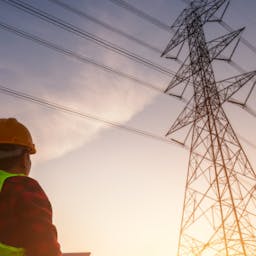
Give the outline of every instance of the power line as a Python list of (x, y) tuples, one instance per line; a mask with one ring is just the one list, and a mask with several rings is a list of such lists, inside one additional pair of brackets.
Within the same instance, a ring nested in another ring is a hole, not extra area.
[(32, 41), (36, 43), (44, 46), (57, 52), (62, 54), (73, 58), (78, 60), (83, 63), (88, 63), (93, 65), (103, 70), (125, 78), (142, 85), (148, 88), (156, 91), (162, 94), (167, 95), (163, 91), (156, 86), (147, 82), (141, 80), (133, 76), (114, 69), (108, 66), (99, 63), (91, 59), (84, 56), (78, 54), (70, 50), (61, 47), (34, 35), (28, 33), (13, 26), (11, 26), (0, 21), (0, 28), (8, 31), (17, 35), (21, 37)]
[[(170, 139), (170, 140), (155, 134), (138, 129), (132, 127), (126, 126), (117, 122), (110, 121), (97, 116), (75, 110), (69, 107), (62, 105), (40, 98), (27, 94), (23, 92), (11, 89), (0, 84), (0, 93), (17, 98), (36, 104), (41, 105), (48, 108), (59, 111), (76, 116), (82, 118), (101, 123), (105, 124), (105, 125), (113, 127), (122, 129), (132, 133), (160, 141), (171, 144), (179, 145), (181, 143), (176, 143), (175, 140)], [(250, 141), (240, 135), (239, 136), (240, 138), (250, 146), (256, 149), (256, 145), (255, 145)], [(188, 150), (190, 148), (182, 143), (182, 147)]]
[[(9, 0), (2, 0), (2, 1), (31, 14), (31, 15), (35, 16), (57, 26), (69, 32), (71, 32), (75, 34), (84, 38), (92, 40), (96, 43), (109, 49), (109, 46), (114, 52), (118, 51), (117, 52), (135, 60), (136, 61), (155, 69), (156, 70), (166, 74), (167, 73), (172, 76), (175, 75), (175, 72), (168, 70), (163, 67), (156, 64), (146, 59), (128, 51), (122, 48), (118, 48), (114, 45), (95, 36), (74, 26), (51, 15), (21, 1)], [(232, 62), (232, 66), (239, 71), (244, 70), (239, 65)], [(57, 0), (48, 0), (51, 1), (59, 1)], [(122, 0), (121, 2), (126, 2)]]
[(45, 40), (32, 34), (28, 33), (23, 30), (19, 29), (18, 28), (5, 23), (0, 20), (0, 29), (2, 29), (10, 32), (17, 35), (18, 36), (27, 39), (57, 52), (75, 59), (83, 63), (85, 63), (93, 65), (100, 69), (110, 73), (112, 73), (121, 77), (128, 79), (141, 85), (164, 95), (168, 96), (170, 95), (165, 94), (164, 91), (157, 87), (157, 86), (142, 80), (141, 80), (134, 76), (120, 71), (112, 68), (112, 67), (102, 64), (92, 59), (82, 55), (78, 54), (71, 50), (62, 47), (58, 45), (51, 42)]
[(11, 89), (0, 84), (0, 93), (7, 95), (27, 101), (40, 105), (44, 106), (48, 108), (63, 112), (69, 114), (74, 115), (81, 118), (88, 119), (95, 122), (101, 123), (108, 126), (117, 128), (139, 135), (149, 138), (161, 141), (167, 143), (174, 144), (172, 141), (160, 136), (156, 135), (152, 133), (124, 125), (120, 123), (107, 120), (95, 115), (93, 115), (75, 110), (69, 107), (62, 105), (40, 98), (27, 94), (23, 92)]
[(47, 0), (73, 13), (81, 17), (91, 21), (103, 27), (108, 30), (113, 32), (126, 38), (137, 43), (138, 44), (151, 50), (157, 53), (157, 54), (161, 54), (162, 52), (162, 50), (140, 39), (117, 28), (90, 15), (84, 11), (78, 9), (70, 5), (58, 0)]
[(170, 26), (167, 25), (160, 20), (150, 15), (128, 3), (126, 1), (120, 0), (107, 0), (109, 1), (116, 5), (117, 5), (131, 12), (139, 17), (144, 19), (145, 20), (146, 20), (152, 24), (166, 31), (170, 31)]
[[(0, 84), (0, 93), (13, 97), (27, 101), (36, 104), (58, 111), (73, 115), (81, 118), (88, 119), (95, 122), (101, 123), (107, 126), (118, 128), (135, 134), (160, 141), (171, 144), (174, 144), (178, 146), (181, 146), (187, 150), (189, 150), (189, 146), (180, 143), (173, 139), (168, 140), (164, 137), (142, 130), (127, 126), (120, 123), (107, 120), (97, 116), (91, 114), (78, 111), (66, 106), (55, 103), (38, 97), (33, 96), (29, 94), (16, 90), (14, 90)], [(239, 136), (242, 140), (250, 146), (256, 149), (256, 145), (240, 135)]]
[(3, 2), (30, 14), (39, 18), (45, 21), (63, 29), (78, 36), (92, 41), (98, 45), (103, 47), (114, 52), (127, 57), (137, 62), (153, 69), (164, 74), (170, 76), (172, 76), (176, 73), (147, 59), (125, 49), (90, 33), (75, 26), (48, 13), (41, 10), (21, 1), (11, 0), (0, 0)]
[[(243, 44), (254, 53), (256, 54), (256, 47), (254, 46), (247, 40), (243, 37), (240, 38), (242, 39), (240, 39)], [(224, 21), (220, 21), (221, 26), (225, 28), (226, 30), (230, 32), (234, 30), (234, 29), (225, 22)]]
[(83, 63), (88, 63), (95, 66), (100, 69), (114, 74), (140, 84), (146, 87), (161, 93), (164, 92), (156, 86), (152, 84), (145, 81), (139, 79), (131, 75), (112, 68), (112, 67), (105, 65), (102, 64), (90, 58), (81, 55), (76, 53), (72, 50), (66, 49), (58, 45), (51, 42), (45, 40), (32, 34), (30, 34), (18, 28), (4, 23), (0, 21), (0, 28), (15, 34), (21, 37), (32, 41), (38, 44), (46, 47), (64, 55), (71, 57)]
[[(170, 31), (172, 29), (167, 25), (163, 23), (163, 22), (148, 14), (127, 2), (123, 0), (108, 0), (111, 2), (127, 10), (132, 13), (149, 22), (154, 25), (156, 25), (162, 29)], [(254, 53), (256, 54), (256, 47), (252, 45), (249, 41), (242, 37), (240, 37), (240, 41), (249, 49)], [(240, 72), (245, 72), (245, 71), (241, 66), (236, 63), (232, 61), (229, 61), (230, 65), (235, 69)], [(223, 21), (218, 22), (228, 31), (231, 32), (235, 30)], [(250, 109), (244, 108), (248, 113), (254, 116), (255, 116), (255, 112), (254, 112)], [(186, 3), (190, 2), (187, 0), (180, 0)], [(174, 32), (176, 31), (171, 31)]]
[[(163, 94), (166, 95), (163, 90), (159, 89), (157, 86), (147, 82), (139, 79), (129, 74), (125, 73), (122, 72), (112, 68), (110, 66), (104, 65), (93, 60), (89, 58), (76, 53), (70, 50), (63, 48), (58, 45), (31, 34), (28, 33), (13, 26), (11, 26), (0, 21), (0, 28), (1, 28), (8, 31), (13, 33), (21, 37), (28, 39), (55, 51), (65, 55), (76, 59), (83, 63), (88, 63), (97, 67), (103, 70), (114, 74), (125, 78), (142, 85), (153, 90)], [(245, 108), (244, 108), (248, 113), (254, 116), (255, 116), (255, 114), (251, 109)], [(236, 68), (240, 68), (234, 65), (234, 62), (233, 64)]]
[[(121, 72), (110, 67), (99, 63), (91, 59), (84, 56), (78, 54), (70, 50), (61, 47), (57, 45), (28, 33), (13, 26), (11, 26), (0, 21), (0, 28), (8, 31), (17, 35), (21, 37), (32, 41), (40, 45), (42, 45), (57, 52), (70, 57), (74, 58), (83, 63), (88, 63), (93, 65), (103, 70), (125, 78), (142, 85), (148, 88), (158, 92), (164, 95), (170, 96), (169, 95), (164, 93), (164, 91), (158, 88), (154, 85), (147, 82), (141, 80), (131, 75)], [(250, 113), (252, 112), (247, 112)]]
[[(109, 1), (116, 5), (117, 5), (125, 9), (134, 14), (147, 21), (154, 25), (155, 25), (162, 29), (166, 30), (170, 32), (171, 30), (171, 27), (159, 20), (145, 12), (139, 9), (133, 5), (123, 0), (107, 0)], [(254, 53), (256, 54), (256, 47), (254, 46), (247, 40), (243, 37), (241, 37), (241, 42), (249, 49)], [(226, 30), (230, 32), (234, 30), (233, 28), (223, 21), (220, 22), (220, 23)], [(190, 2), (187, 0), (180, 0), (183, 2), (187, 4)], [(173, 32), (175, 32), (176, 31), (171, 31)]]

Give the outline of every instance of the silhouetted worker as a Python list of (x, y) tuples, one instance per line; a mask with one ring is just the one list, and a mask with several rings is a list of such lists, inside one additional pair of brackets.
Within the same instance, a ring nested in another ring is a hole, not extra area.
[(30, 133), (26, 127), (13, 118), (7, 119), (0, 119), (0, 256), (61, 256), (60, 246), (57, 240), (57, 232), (55, 227), (52, 223), (52, 210), (51, 205), (46, 195), (36, 180), (28, 177), (31, 166), (30, 154), (37, 153), (31, 137)]

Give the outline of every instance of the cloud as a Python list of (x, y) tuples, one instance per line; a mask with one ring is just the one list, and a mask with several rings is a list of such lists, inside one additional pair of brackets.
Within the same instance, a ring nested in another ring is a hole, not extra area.
[[(116, 77), (97, 70), (92, 67), (81, 68), (72, 74), (68, 81), (59, 79), (58, 83), (62, 84), (62, 91), (59, 86), (55, 87), (44, 86), (34, 87), (34, 78), (26, 79), (26, 91), (30, 91), (32, 95), (72, 108), (76, 111), (98, 117), (113, 122), (124, 123), (133, 117), (134, 115), (143, 110), (146, 105), (150, 103), (155, 93), (140, 86), (132, 83), (128, 80)], [(7, 96), (1, 96), (1, 101), (3, 105), (0, 112), (3, 117), (14, 116), (29, 127), (34, 138), (38, 151), (38, 155), (34, 158), (36, 162), (41, 162), (60, 157), (68, 153), (81, 147), (86, 143), (94, 139), (103, 130), (110, 127), (104, 123), (91, 121), (88, 119), (78, 117), (47, 108)], [(52, 77), (50, 73), (44, 84), (52, 83)]]
[[(132, 81), (107, 72), (88, 64), (84, 64), (71, 58), (54, 52), (48, 49), (20, 39), (7, 43), (13, 37), (7, 37), (5, 47), (9, 51), (1, 50), (6, 61), (2, 65), (0, 72), (4, 78), (0, 80), (6, 86), (73, 109), (77, 111), (99, 117), (110, 121), (124, 124), (145, 108), (150, 103), (157, 93)], [(12, 116), (17, 118), (29, 127), (35, 139), (39, 154), (34, 158), (38, 162), (47, 161), (64, 155), (83, 146), (87, 142), (93, 140), (104, 129), (109, 128), (104, 123), (96, 122), (64, 113), (18, 99), (1, 95), (0, 115), (4, 117)], [(139, 65), (126, 58), (100, 48), (96, 49), (94, 44), (76, 38), (71, 35), (69, 40), (59, 44), (85, 56), (91, 56), (100, 63), (110, 66), (125, 73), (131, 74), (144, 81), (162, 81), (154, 72), (149, 72), (149, 68), (143, 68)], [(59, 36), (55, 38), (49, 38), (49, 41), (58, 40)], [(18, 50), (22, 47), (22, 51)]]

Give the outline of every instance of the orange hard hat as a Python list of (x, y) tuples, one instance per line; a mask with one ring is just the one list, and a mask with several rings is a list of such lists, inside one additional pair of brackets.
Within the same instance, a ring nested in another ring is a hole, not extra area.
[(31, 135), (28, 129), (14, 118), (0, 118), (0, 144), (8, 144), (24, 146), (24, 147), (28, 148), (30, 154), (35, 154), (36, 152), (35, 146), (33, 143)]

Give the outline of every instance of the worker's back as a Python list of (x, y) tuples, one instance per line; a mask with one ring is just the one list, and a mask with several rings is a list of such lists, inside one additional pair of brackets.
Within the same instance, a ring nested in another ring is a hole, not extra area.
[(36, 180), (28, 177), (31, 166), (30, 154), (36, 153), (35, 145), (33, 143), (31, 135), (26, 127), (13, 118), (7, 119), (0, 119), (0, 256), (60, 256), (61, 254), (59, 243), (57, 241), (57, 234), (55, 226), (52, 223), (52, 210), (51, 205), (46, 195)]
[(7, 178), (3, 185), (2, 190), (0, 193), (0, 241), (5, 244), (20, 248), (24, 248), (27, 256), (37, 255), (48, 256), (52, 255), (55, 256), (60, 255), (60, 248), (57, 242), (56, 230), (54, 226), (51, 224), (52, 216), (51, 206), (44, 192), (35, 180), (25, 176), (15, 176), (13, 177)]

